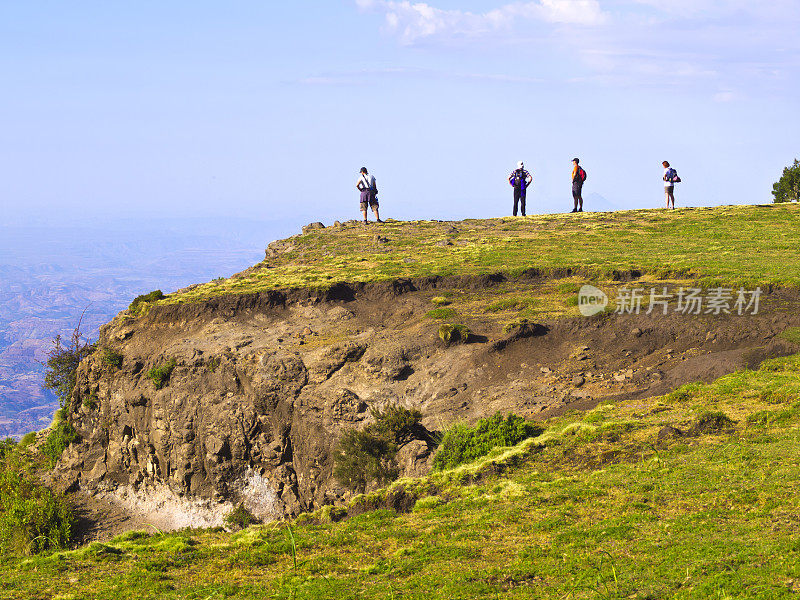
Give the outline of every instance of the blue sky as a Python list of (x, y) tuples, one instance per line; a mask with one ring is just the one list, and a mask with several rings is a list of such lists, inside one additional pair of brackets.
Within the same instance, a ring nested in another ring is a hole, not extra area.
[(766, 4), (740, 0), (537, 0), (529, 2), (431, 0), (430, 4), (379, 0), (292, 1), (52, 1), (32, 0), (0, 4), (0, 104), (1, 224), (122, 217), (230, 217), (300, 223), (358, 217), (355, 181), (358, 168), (366, 164), (378, 179), (384, 216), (400, 218), (457, 218), (509, 214), (512, 195), (505, 177), (521, 158), (535, 175), (529, 212), (552, 212), (570, 209), (570, 159), (579, 155), (589, 175), (585, 190), (588, 209), (662, 206), (661, 160), (670, 160), (684, 179), (675, 195), (678, 206), (769, 202), (772, 183), (800, 152), (800, 40), (800, 0), (774, 0)]

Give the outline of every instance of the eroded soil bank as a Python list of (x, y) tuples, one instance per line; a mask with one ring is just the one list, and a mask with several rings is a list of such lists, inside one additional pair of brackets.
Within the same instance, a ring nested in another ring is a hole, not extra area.
[[(689, 381), (708, 381), (771, 357), (797, 352), (797, 347), (778, 336), (788, 327), (800, 326), (797, 291), (773, 290), (763, 294), (758, 314), (640, 314), (546, 317), (525, 322), (497, 300), (526, 297), (529, 305), (563, 301), (552, 290), (577, 281), (572, 272), (562, 274), (570, 278), (556, 281), (531, 275), (510, 281), (500, 276), (453, 279), (433, 278), (333, 287), (325, 293), (302, 290), (221, 297), (204, 302), (157, 306), (138, 318), (122, 313), (102, 329), (98, 352), (81, 365), (70, 417), (83, 440), (67, 449), (52, 479), (74, 494), (86, 515), (88, 535), (98, 536), (149, 523), (161, 529), (220, 524), (224, 514), (239, 502), (263, 519), (276, 519), (347, 499), (349, 493), (332, 478), (332, 449), (343, 432), (368, 422), (371, 409), (394, 403), (421, 409), (427, 429), (440, 430), (456, 421), (473, 421), (501, 410), (540, 420), (573, 409), (589, 409), (601, 401), (664, 394)], [(403, 474), (416, 475), (429, 470), (432, 447), (417, 439), (401, 449)], [(473, 333), (467, 343), (447, 345), (438, 337), (442, 323), (465, 324)], [(104, 360), (106, 349), (123, 356), (120, 368)], [(159, 379), (152, 370), (167, 367), (168, 375)], [(631, 271), (618, 279), (636, 280)]]

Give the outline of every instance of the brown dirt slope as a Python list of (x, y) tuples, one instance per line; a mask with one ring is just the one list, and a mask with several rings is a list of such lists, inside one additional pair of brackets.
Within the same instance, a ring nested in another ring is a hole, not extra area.
[[(331, 449), (344, 431), (368, 422), (371, 409), (394, 403), (421, 409), (428, 430), (441, 430), (455, 421), (473, 421), (500, 411), (542, 419), (574, 409), (588, 409), (602, 401), (664, 394), (687, 382), (708, 380), (798, 349), (777, 336), (789, 326), (800, 326), (797, 291), (773, 290), (764, 295), (759, 315), (601, 314), (594, 317), (566, 316), (527, 323), (505, 309), (508, 298), (532, 298), (541, 303), (569, 301), (553, 290), (572, 289), (579, 282), (528, 277), (509, 282), (500, 276), (454, 280), (434, 278), (334, 287), (325, 292), (298, 290), (214, 298), (206, 302), (156, 306), (137, 319), (124, 312), (102, 329), (98, 353), (81, 365), (70, 417), (84, 440), (66, 450), (55, 477), (68, 490), (93, 496), (86, 504), (87, 516), (107, 514), (121, 526), (150, 523), (159, 528), (220, 524), (223, 513), (240, 502), (265, 519), (280, 518), (348, 498), (348, 493), (332, 477)], [(430, 453), (425, 443), (413, 442), (403, 452), (403, 469), (410, 475), (429, 469)], [(463, 324), (473, 332), (467, 343), (447, 345), (438, 336), (441, 323)], [(123, 355), (121, 369), (108, 364), (101, 358), (107, 348)], [(175, 365), (159, 386), (152, 370)]]

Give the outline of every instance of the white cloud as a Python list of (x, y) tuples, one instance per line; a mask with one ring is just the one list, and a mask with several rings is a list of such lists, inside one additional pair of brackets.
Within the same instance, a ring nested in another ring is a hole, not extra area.
[(467, 11), (440, 9), (423, 2), (412, 3), (406, 0), (355, 0), (361, 10), (376, 10), (384, 12), (387, 30), (399, 36), (402, 43), (410, 44), (420, 39), (436, 37), (477, 37), (500, 31), (510, 31), (519, 20), (533, 20), (548, 23), (590, 26), (601, 25), (608, 17), (601, 9), (598, 0), (545, 0), (508, 4), (487, 12), (478, 14)]
[(514, 57), (526, 61), (526, 69), (532, 78), (563, 72), (568, 81), (599, 81), (610, 85), (655, 86), (671, 89), (693, 87), (722, 102), (736, 101), (756, 90), (760, 93), (780, 93), (800, 77), (800, 38), (795, 34), (800, 25), (800, 0), (771, 0), (768, 4), (745, 0), (570, 0), (498, 1), (495, 7), (479, 13), (463, 8), (441, 8), (429, 3), (404, 0), (354, 0), (361, 10), (381, 14), (385, 30), (405, 45), (425, 44), (430, 47), (460, 45), (482, 48), (505, 47), (514, 44)]
[[(607, 20), (607, 16), (601, 9), (598, 0), (542, 0), (538, 9), (543, 15), (545, 20), (555, 23), (562, 23), (586, 25), (599, 25), (603, 23)], [(537, 4), (531, 3), (528, 6)]]

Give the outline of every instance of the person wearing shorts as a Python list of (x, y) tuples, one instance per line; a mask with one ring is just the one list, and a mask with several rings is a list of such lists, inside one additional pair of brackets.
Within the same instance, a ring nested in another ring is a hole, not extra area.
[(579, 158), (575, 158), (572, 160), (573, 166), (571, 179), (572, 181), (572, 194), (574, 202), (574, 207), (571, 213), (583, 212), (583, 205), (582, 192), (583, 180), (581, 177), (581, 169), (579, 166)]
[(384, 223), (379, 217), (379, 205), (377, 197), (378, 192), (375, 177), (369, 174), (366, 167), (361, 167), (360, 174), (356, 186), (360, 193), (360, 207), (362, 214), (364, 224), (368, 223), (367, 213), (368, 207), (372, 209), (377, 223)]
[(674, 211), (675, 206), (674, 205), (675, 201), (674, 196), (674, 169), (671, 168), (669, 161), (663, 161), (662, 164), (665, 170), (663, 177), (665, 189), (666, 203), (666, 208), (670, 210), (670, 204), (671, 202), (671, 207)]

